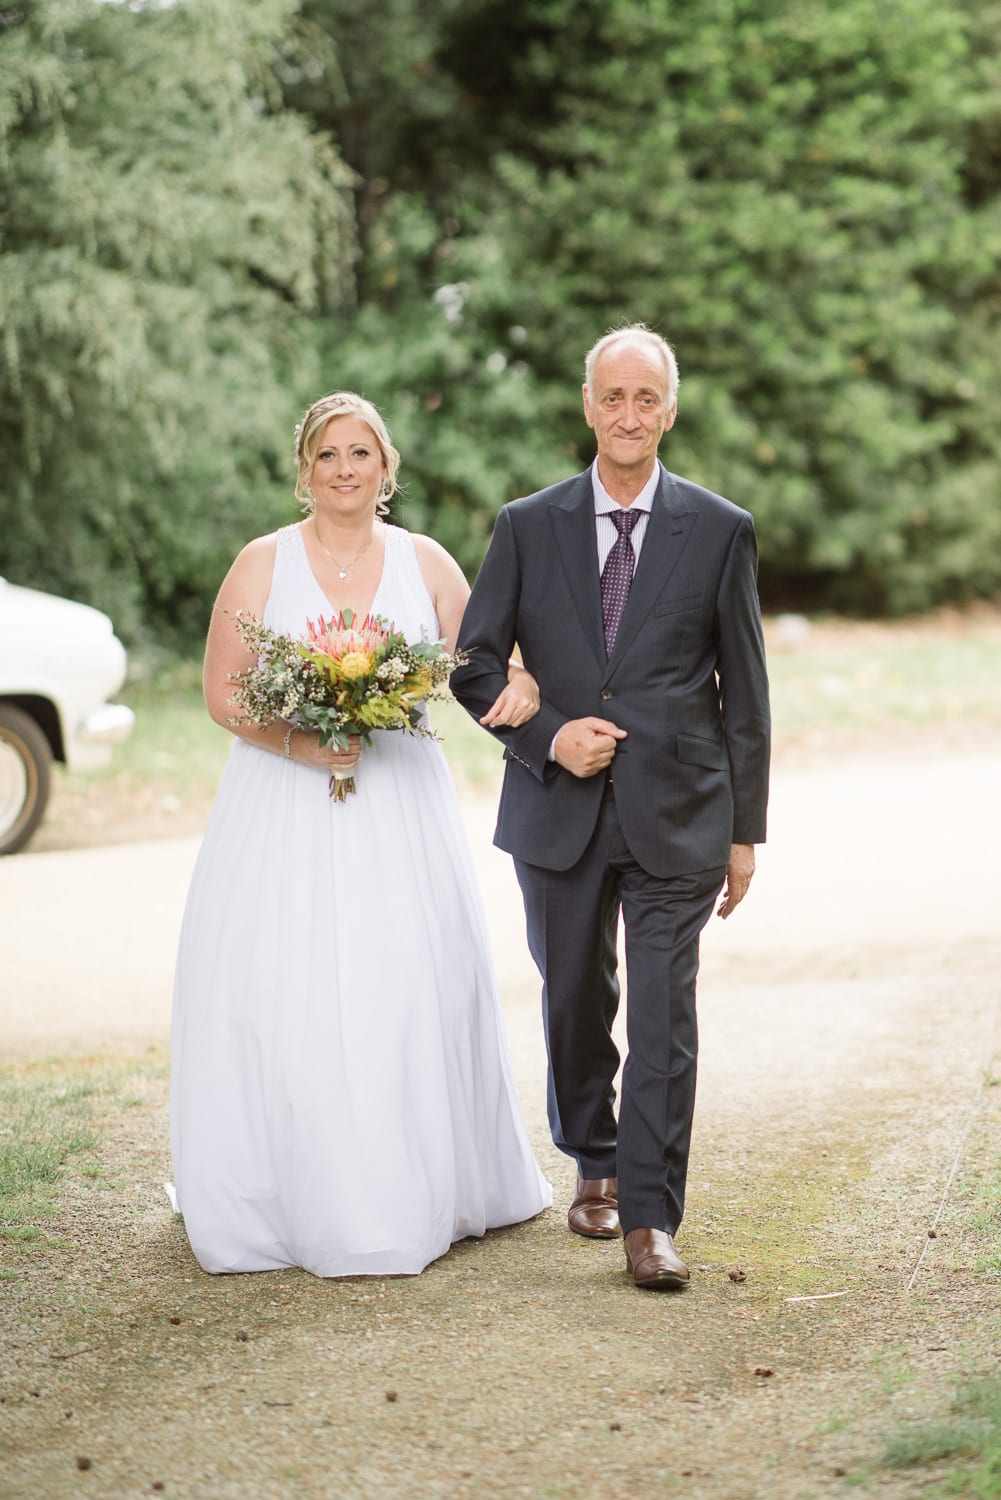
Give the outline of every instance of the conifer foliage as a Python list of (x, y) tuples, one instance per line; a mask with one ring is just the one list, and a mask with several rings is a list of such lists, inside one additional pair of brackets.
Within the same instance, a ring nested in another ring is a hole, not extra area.
[(144, 619), (162, 636), (199, 633), (238, 536), (257, 533), (288, 492), (288, 467), (305, 339), (296, 335), (307, 316), (335, 310), (349, 288), (353, 228), (346, 172), (333, 149), (281, 103), (272, 63), (292, 10), (283, 0), (203, 0), (161, 9), (75, 0), (25, 0), (0, 12), (0, 568), (11, 580), (46, 587), (106, 606), (125, 635), (134, 639)]

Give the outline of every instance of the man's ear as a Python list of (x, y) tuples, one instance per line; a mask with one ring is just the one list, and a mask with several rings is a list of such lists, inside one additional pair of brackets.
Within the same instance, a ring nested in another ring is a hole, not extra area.
[(585, 419), (588, 426), (593, 429), (594, 425), (589, 395), (587, 385), (582, 385), (582, 396)]

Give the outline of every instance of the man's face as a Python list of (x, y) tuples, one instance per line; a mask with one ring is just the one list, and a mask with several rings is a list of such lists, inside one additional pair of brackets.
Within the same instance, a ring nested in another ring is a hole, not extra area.
[(593, 372), (591, 388), (583, 387), (584, 410), (587, 423), (595, 431), (599, 460), (616, 469), (648, 474), (652, 471), (660, 438), (674, 424), (677, 400), (669, 400), (667, 374), (656, 354), (641, 343), (624, 341), (613, 345), (599, 356)]

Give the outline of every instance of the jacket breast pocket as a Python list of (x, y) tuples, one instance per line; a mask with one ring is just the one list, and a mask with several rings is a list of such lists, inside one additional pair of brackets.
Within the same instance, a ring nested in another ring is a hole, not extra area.
[(727, 770), (728, 760), (725, 744), (694, 735), (679, 733), (677, 737), (676, 750), (678, 760), (688, 764), (692, 764), (716, 770)]
[(700, 607), (704, 597), (700, 594), (691, 594), (685, 596), (663, 597), (658, 600), (654, 607), (653, 613), (658, 616), (694, 610)]

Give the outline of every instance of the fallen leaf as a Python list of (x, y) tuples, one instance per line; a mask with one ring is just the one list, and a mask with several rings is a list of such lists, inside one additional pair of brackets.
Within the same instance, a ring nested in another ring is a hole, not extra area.
[(824, 1300), (829, 1300), (849, 1295), (848, 1289), (840, 1291), (822, 1294), (788, 1296), (783, 1300), (787, 1303), (809, 1303)]

